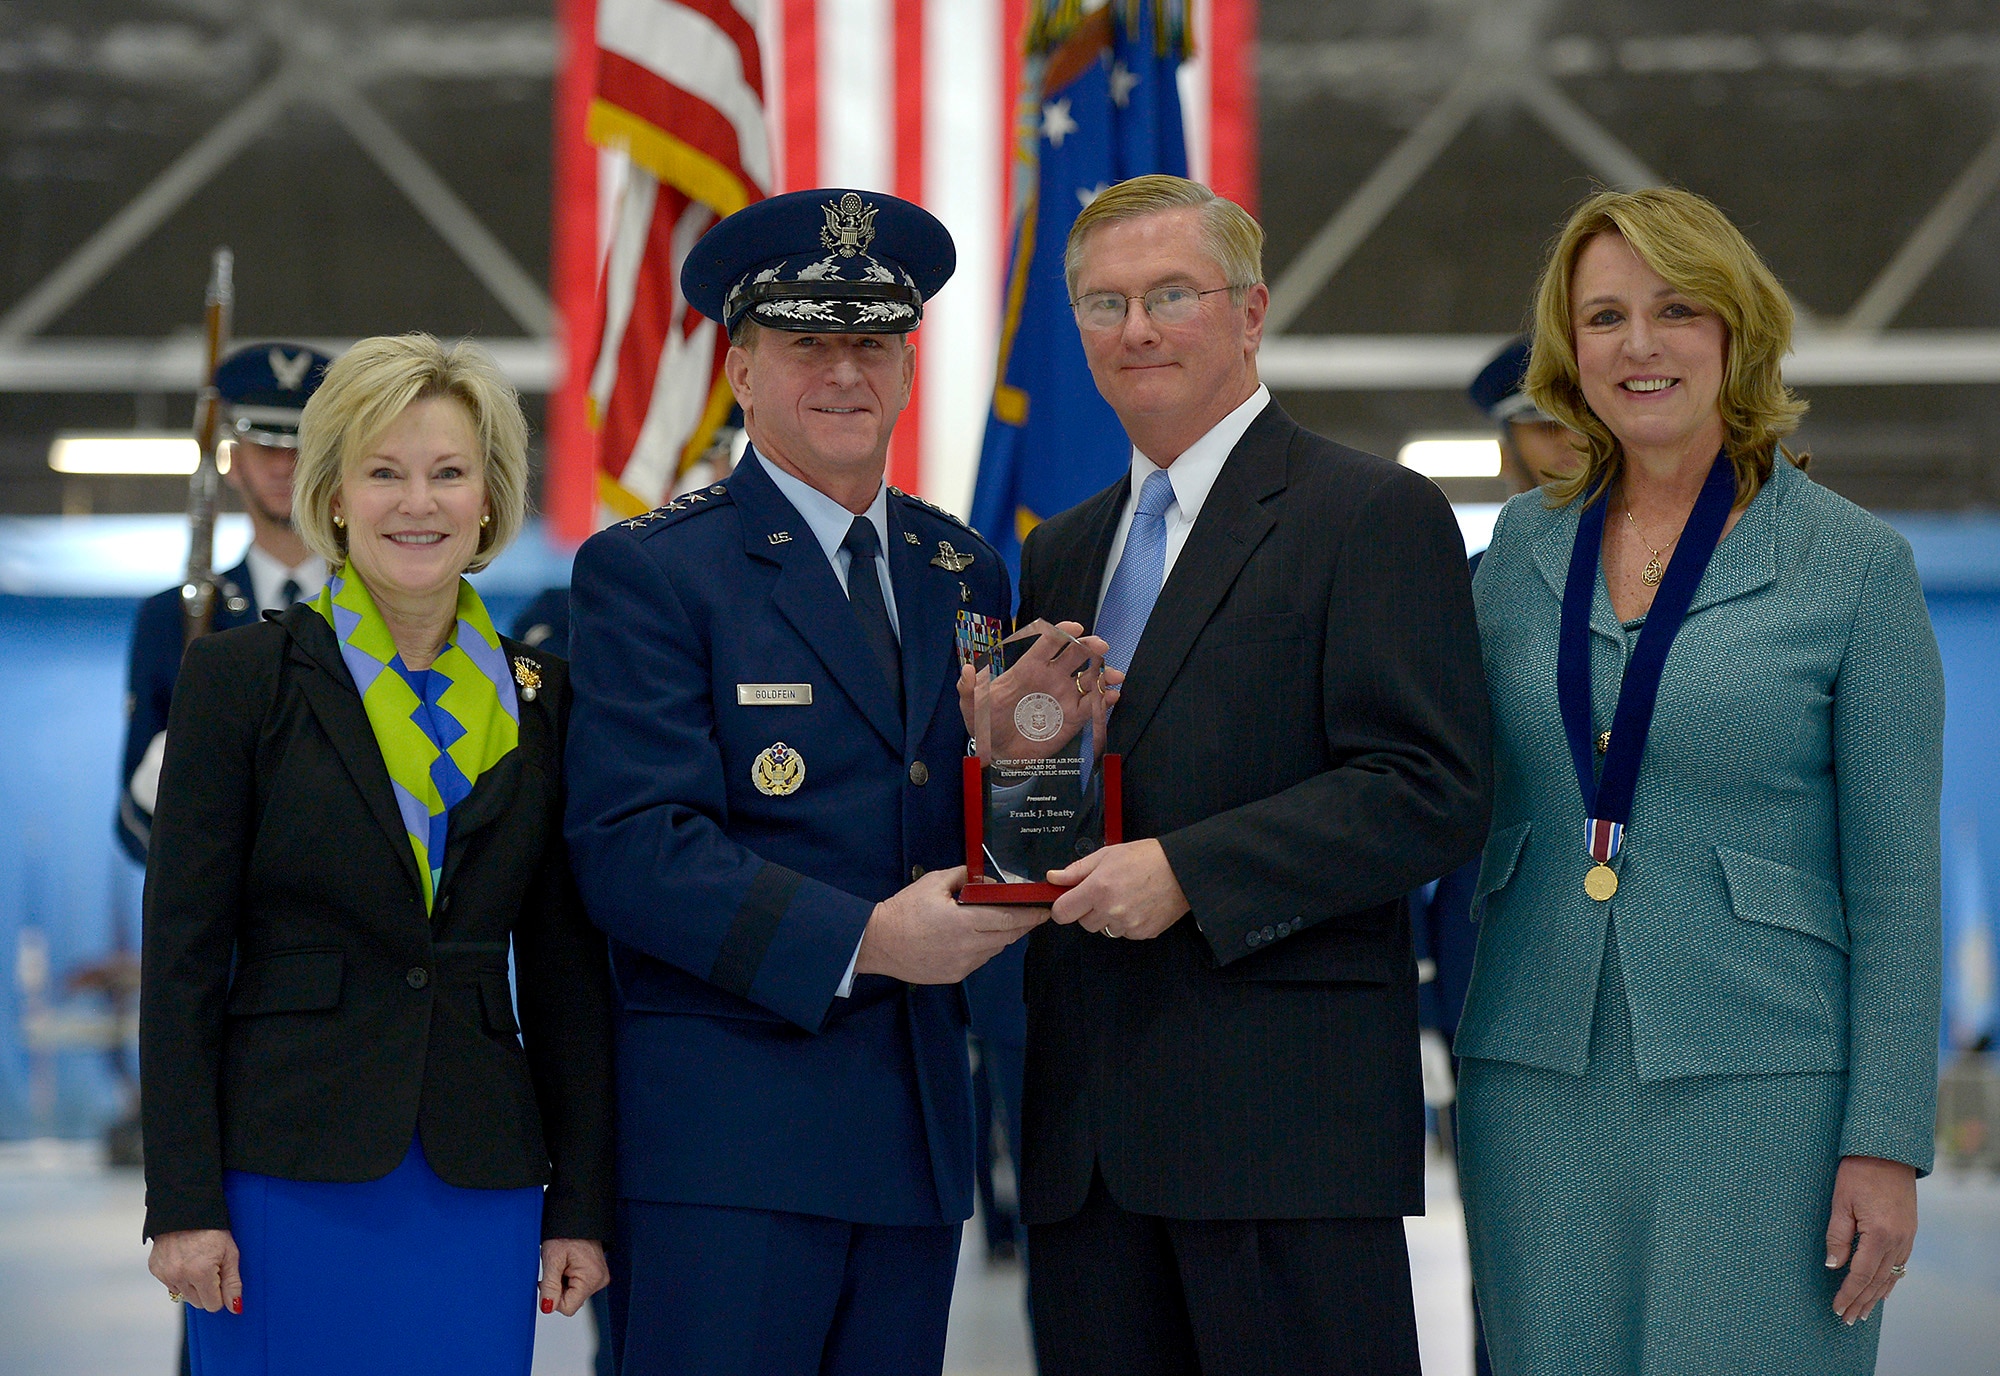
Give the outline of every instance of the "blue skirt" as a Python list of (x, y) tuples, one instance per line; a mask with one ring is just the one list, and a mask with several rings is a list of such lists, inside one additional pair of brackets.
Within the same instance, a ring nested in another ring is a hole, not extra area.
[(241, 1260), (245, 1308), (242, 1315), (188, 1308), (188, 1341), (193, 1376), (428, 1376), (442, 1372), (477, 1372), (484, 1376), (529, 1376), (537, 1312), (541, 1189), (482, 1190), (451, 1186), (434, 1175), (415, 1141), (401, 1164), (388, 1177), (365, 1183), (304, 1182), (238, 1171), (225, 1172), (224, 1188)]

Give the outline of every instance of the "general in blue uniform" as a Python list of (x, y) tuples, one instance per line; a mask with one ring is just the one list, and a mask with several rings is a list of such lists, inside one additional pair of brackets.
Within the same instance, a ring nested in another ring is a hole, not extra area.
[[(310, 552), (291, 525), (291, 480), (300, 414), (333, 360), (305, 346), (264, 342), (233, 349), (218, 365), (216, 379), (233, 452), (228, 481), (243, 500), (252, 523), (253, 541), (243, 560), (217, 577), (211, 630), (222, 631), (253, 623), (265, 609), (282, 610), (295, 601), (317, 595), (326, 578), (324, 562)], [(136, 620), (128, 665), (127, 729), (115, 830), (122, 847), (138, 863), (146, 860), (172, 693), (186, 642), (179, 585), (144, 600)]]
[(766, 200), (720, 222), (691, 253), (681, 280), (690, 302), (731, 329), (729, 369), (753, 444), (728, 480), (598, 534), (578, 554), (571, 588), (575, 702), (568, 752), (568, 837), (588, 912), (609, 933), (618, 993), (621, 1231), (612, 1298), (614, 1338), (624, 1376), (938, 1373), (962, 1221), (971, 1213), (973, 1146), (963, 976), (1042, 915), (953, 904), (963, 848), (960, 767), (967, 750), (953, 637), (962, 614), (1005, 619), (1011, 602), (1001, 560), (961, 522), (881, 482), (886, 445), (912, 376), (907, 334), (954, 264), (949, 234), (923, 210), (887, 196), (817, 189)]

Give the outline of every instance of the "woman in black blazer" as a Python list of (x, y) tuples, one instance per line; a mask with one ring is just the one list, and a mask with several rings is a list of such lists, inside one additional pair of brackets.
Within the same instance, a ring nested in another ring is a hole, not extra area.
[(608, 1279), (601, 1243), (612, 1227), (613, 1184), (609, 979), (603, 940), (581, 912), (561, 836), (561, 755), (569, 693), (563, 662), (499, 637), (464, 573), (484, 567), (520, 528), (524, 513), (526, 431), (516, 398), (480, 349), (414, 336), (363, 341), (331, 368), (303, 419), (295, 505), (303, 534), (337, 571), (318, 601), (190, 646), (175, 694), (146, 889), (141, 1044), (151, 1271), (190, 1306), (190, 1349), (195, 1373), (529, 1371), (539, 1245), (540, 1309), (571, 1314)]

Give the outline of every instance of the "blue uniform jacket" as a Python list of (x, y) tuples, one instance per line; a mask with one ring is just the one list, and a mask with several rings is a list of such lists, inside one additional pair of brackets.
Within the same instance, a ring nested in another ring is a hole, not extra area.
[[(184, 649), (181, 590), (178, 584), (142, 601), (135, 623), (128, 668), (127, 727), (114, 829), (122, 847), (135, 862), (145, 863), (153, 818), (132, 800), (130, 783), (153, 737), (167, 728), (170, 704)], [(255, 622), (259, 615), (247, 559), (218, 578), (213, 620), (214, 631), (226, 630)]]
[[(578, 553), (572, 583), (573, 710), (568, 758), (568, 842), (588, 912), (609, 935), (619, 1000), (620, 1187), (627, 1198), (781, 1210), (876, 1224), (943, 1224), (970, 1216), (973, 1147), (964, 996), (959, 986), (911, 986), (880, 976), (857, 976), (848, 999), (835, 996), (873, 907), (925, 870), (963, 863), (960, 769), (968, 740), (957, 703), (954, 629), (959, 611), (1004, 618), (1010, 605), (1006, 573), (989, 547), (959, 522), (891, 488), (888, 557), (900, 625), (907, 720), (897, 721), (893, 700), (821, 545), (758, 463), (746, 457), (727, 482), (597, 534)], [(804, 764), (797, 791), (773, 797), (752, 780), (759, 755), (781, 742)], [(810, 684), (811, 705), (743, 705), (739, 686)], [(946, 542), (974, 561), (959, 573), (932, 562)]]
[[(1708, 564), (1665, 667), (1610, 902), (1586, 896), (1583, 811), (1555, 694), (1561, 599), (1580, 506), (1551, 511), (1535, 492), (1507, 504), (1474, 584), (1495, 735), (1496, 803), (1474, 904), (1481, 930), (1456, 1053), (1579, 1075), (1585, 1070), (1608, 926), (1614, 922), (1640, 1078), (1844, 1072), (1848, 1091), (1840, 1154), (1882, 1156), (1928, 1170), (1932, 1154), (1940, 993), (1940, 810), (1944, 680), (1910, 546), (1884, 523), (1828, 491), (1782, 459)], [(1591, 618), (1595, 729), (1608, 729), (1638, 632), (1616, 620), (1600, 573)]]

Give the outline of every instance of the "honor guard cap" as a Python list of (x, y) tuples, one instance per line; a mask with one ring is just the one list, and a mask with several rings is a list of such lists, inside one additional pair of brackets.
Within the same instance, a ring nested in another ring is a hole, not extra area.
[(234, 349), (218, 363), (215, 381), (234, 436), (271, 447), (296, 448), (301, 412), (334, 359), (307, 346), (263, 341)]
[(1523, 388), (1530, 357), (1530, 338), (1524, 335), (1511, 340), (1480, 372), (1467, 389), (1472, 403), (1501, 425), (1516, 421), (1527, 423), (1554, 423), (1551, 418), (1539, 410)]
[(713, 225), (688, 255), (681, 273), (682, 292), (693, 307), (732, 331), (745, 318), (768, 328), (793, 332), (904, 334), (921, 320), (923, 304), (950, 279), (956, 264), (955, 245), (943, 224), (919, 206), (889, 195), (837, 188), (819, 188), (788, 193), (756, 202)]

